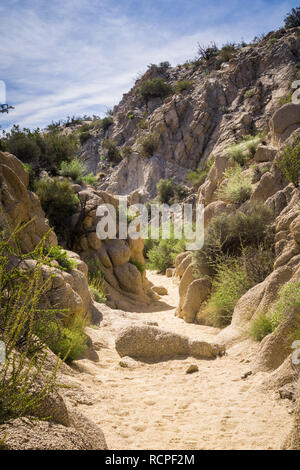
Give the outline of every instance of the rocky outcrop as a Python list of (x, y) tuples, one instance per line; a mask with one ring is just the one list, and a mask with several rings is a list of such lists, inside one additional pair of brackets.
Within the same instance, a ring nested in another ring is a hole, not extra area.
[(188, 355), (205, 359), (209, 359), (217, 357), (225, 348), (216, 344), (212, 344), (196, 340), (190, 340), (186, 337), (169, 331), (165, 331), (153, 326), (143, 326), (133, 325), (120, 331), (115, 341), (115, 346), (118, 353), (121, 357), (126, 356), (151, 360), (162, 360), (169, 357)]
[[(143, 254), (144, 241), (140, 238), (134, 239), (129, 237), (125, 239), (119, 239), (119, 227), (118, 223), (119, 205), (119, 199), (106, 192), (90, 188), (81, 191), (77, 194), (81, 202), (81, 210), (72, 217), (72, 231), (74, 235), (73, 248), (87, 264), (91, 272), (96, 274), (100, 270), (105, 280), (105, 288), (107, 295), (107, 302), (111, 307), (126, 310), (135, 309), (137, 303), (148, 303), (152, 297), (150, 287), (144, 271), (139, 270), (137, 266), (144, 266), (145, 262)], [(97, 208), (106, 204), (110, 206), (111, 216), (117, 220), (115, 239), (100, 239), (97, 234), (97, 225), (101, 219), (97, 214)], [(127, 202), (131, 204), (133, 197)]]
[[(0, 217), (1, 225), (9, 230), (13, 230), (17, 227), (24, 226), (18, 235), (21, 252), (30, 254), (44, 238), (46, 246), (57, 246), (57, 239), (55, 233), (50, 230), (49, 224), (41, 207), (38, 197), (28, 189), (29, 177), (22, 164), (16, 157), (7, 153), (0, 152), (0, 180), (1, 184), (0, 195)], [(68, 309), (70, 316), (77, 315), (87, 316), (94, 321), (99, 321), (100, 314), (95, 307), (88, 288), (87, 276), (88, 268), (76, 253), (68, 251), (68, 256), (76, 261), (77, 266), (68, 272), (59, 269), (57, 262), (53, 261), (52, 266), (42, 266), (41, 274), (43, 281), (47, 281), (47, 290), (44, 300), (45, 306), (57, 309)], [(34, 269), (37, 263), (34, 259), (28, 259), (23, 264), (24, 269)]]
[(33, 426), (31, 419), (15, 419), (0, 427), (0, 437), (3, 439), (2, 448), (6, 450), (106, 450), (107, 446), (104, 435), (101, 430), (81, 414), (73, 412), (71, 418), (72, 425), (68, 426), (47, 421), (35, 421)]
[[(101, 146), (104, 138), (113, 139), (121, 149), (126, 146), (132, 146), (132, 153), (112, 169), (105, 167), (107, 174), (101, 188), (116, 194), (128, 194), (138, 189), (142, 201), (148, 200), (156, 195), (156, 183), (162, 178), (173, 178), (178, 182), (184, 182), (187, 171), (195, 168), (212, 154), (217, 158), (223, 154), (224, 149), (238, 138), (249, 133), (251, 129), (264, 130), (269, 120), (278, 107), (279, 99), (290, 91), (288, 87), (296, 75), (296, 65), (299, 60), (299, 38), (294, 29), (284, 34), (274, 32), (254, 46), (247, 46), (239, 49), (229, 61), (221, 65), (218, 70), (203, 66), (151, 67), (147, 71), (114, 109), (113, 122), (105, 133), (99, 130), (84, 146), (82, 157), (92, 171), (102, 171), (103, 160), (98, 161), (98, 168), (94, 170), (98, 143), (98, 155), (105, 153)], [(144, 101), (139, 92), (139, 88), (143, 82), (155, 78), (161, 78), (172, 86), (176, 81), (187, 80), (191, 82), (191, 88), (179, 94), (174, 94), (164, 99), (156, 98)], [(140, 156), (137, 141), (150, 133), (159, 135), (158, 147), (150, 159)], [(288, 119), (284, 120), (279, 115), (274, 122), (274, 132), (285, 137), (291, 130)], [(212, 185), (205, 188), (206, 204), (211, 203), (214, 190)], [(265, 157), (261, 151), (257, 156), (258, 161)], [(287, 105), (286, 116), (290, 105)]]

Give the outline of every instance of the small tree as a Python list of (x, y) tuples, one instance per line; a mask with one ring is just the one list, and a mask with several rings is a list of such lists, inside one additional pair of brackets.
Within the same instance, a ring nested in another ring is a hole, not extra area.
[(299, 186), (300, 168), (300, 137), (298, 137), (292, 145), (288, 145), (284, 150), (280, 159), (278, 166), (288, 181), (293, 183), (297, 187)]
[(300, 26), (300, 7), (295, 7), (297, 8), (293, 8), (290, 13), (286, 15), (284, 22), (286, 30), (287, 29), (288, 29)]

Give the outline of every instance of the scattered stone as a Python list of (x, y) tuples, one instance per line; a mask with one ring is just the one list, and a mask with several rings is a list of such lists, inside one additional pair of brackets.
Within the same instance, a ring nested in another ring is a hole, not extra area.
[(186, 373), (187, 374), (191, 374), (199, 371), (199, 369), (197, 365), (196, 364), (192, 364), (187, 368)]
[(250, 374), (251, 376), (253, 372), (251, 371), (249, 371), (245, 373), (241, 376), (241, 380), (242, 378), (243, 380), (250, 376)]
[(166, 295), (168, 294), (168, 290), (163, 286), (153, 286), (152, 288), (152, 292), (153, 291), (158, 294), (161, 295)]
[(167, 268), (166, 271), (166, 277), (171, 278), (173, 276), (174, 270), (171, 268)]

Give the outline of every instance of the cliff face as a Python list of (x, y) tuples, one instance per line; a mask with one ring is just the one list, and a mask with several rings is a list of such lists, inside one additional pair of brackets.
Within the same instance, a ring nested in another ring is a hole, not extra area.
[[(106, 132), (99, 132), (83, 146), (82, 157), (92, 170), (101, 169), (102, 164), (98, 156), (106, 152), (102, 146), (103, 138), (113, 139), (121, 150), (127, 146), (132, 146), (133, 153), (125, 158), (110, 171), (101, 187), (115, 194), (128, 194), (138, 189), (142, 200), (146, 200), (156, 195), (156, 183), (162, 178), (171, 178), (183, 183), (188, 169), (194, 169), (211, 155), (216, 157), (222, 154), (224, 148), (241, 136), (257, 131), (268, 130), (268, 122), (273, 113), (280, 105), (280, 98), (291, 92), (291, 83), (297, 76), (297, 65), (299, 61), (300, 39), (297, 31), (293, 31), (271, 33), (257, 44), (244, 47), (237, 50), (229, 61), (218, 64), (218, 71), (208, 62), (202, 65), (169, 67), (151, 66), (114, 109), (113, 122)], [(140, 86), (148, 80), (159, 77), (172, 87), (177, 81), (190, 81), (190, 89), (171, 95), (164, 99), (152, 98), (145, 102), (139, 91)], [(149, 158), (142, 157), (139, 152), (138, 141), (150, 133), (156, 134), (158, 138), (157, 148)]]

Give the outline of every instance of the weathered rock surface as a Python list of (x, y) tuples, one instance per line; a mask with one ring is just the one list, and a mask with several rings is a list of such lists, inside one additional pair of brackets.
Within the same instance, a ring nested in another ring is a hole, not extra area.
[(127, 356), (152, 360), (161, 360), (165, 358), (177, 356), (190, 355), (208, 359), (217, 357), (222, 348), (221, 346), (195, 340), (191, 341), (186, 337), (169, 331), (165, 331), (153, 326), (144, 326), (134, 325), (123, 329), (119, 333), (115, 341), (115, 346), (118, 353), (121, 357)]

